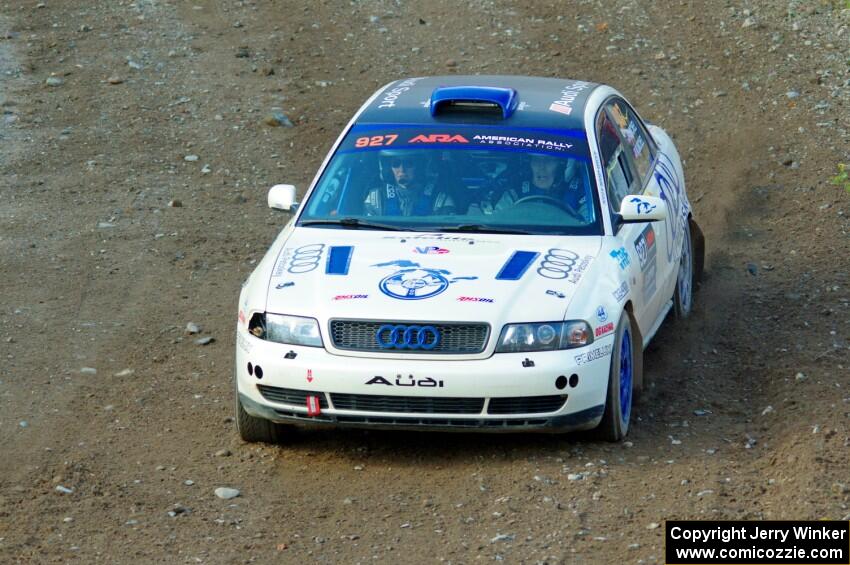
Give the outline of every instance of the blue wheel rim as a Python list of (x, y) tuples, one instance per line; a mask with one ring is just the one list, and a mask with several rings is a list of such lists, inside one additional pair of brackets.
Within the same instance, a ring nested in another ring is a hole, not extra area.
[(629, 329), (626, 329), (623, 334), (620, 346), (619, 396), (620, 400), (620, 411), (621, 423), (624, 425), (629, 422), (632, 402), (632, 381), (633, 371), (631, 349), (631, 342)]
[(689, 229), (685, 228), (683, 247), (678, 276), (678, 287), (679, 301), (682, 308), (685, 312), (689, 312), (691, 308), (692, 296), (692, 270), (691, 241)]

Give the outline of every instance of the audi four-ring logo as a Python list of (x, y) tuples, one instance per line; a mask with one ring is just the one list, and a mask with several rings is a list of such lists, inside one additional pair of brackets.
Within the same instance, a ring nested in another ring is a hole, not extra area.
[(400, 325), (395, 325), (387, 324), (378, 328), (376, 335), (376, 339), (379, 346), (384, 349), (390, 349), (433, 350), (438, 344), (440, 340), (440, 333), (434, 326)]
[(551, 279), (565, 279), (571, 271), (579, 258), (578, 254), (568, 250), (553, 248), (547, 252), (537, 270), (538, 275)]
[(287, 271), (293, 274), (301, 274), (310, 272), (318, 266), (325, 246), (324, 244), (319, 243), (317, 244), (310, 244), (302, 246), (294, 250), (288, 264)]

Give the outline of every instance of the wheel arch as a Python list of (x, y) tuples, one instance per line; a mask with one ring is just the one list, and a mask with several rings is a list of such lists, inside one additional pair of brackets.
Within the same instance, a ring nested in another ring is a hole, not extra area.
[(633, 341), (633, 381), (634, 385), (633, 392), (636, 401), (644, 389), (643, 352), (643, 336), (637, 323), (632, 301), (628, 299), (624, 305), (624, 312), (629, 315), (630, 329), (635, 337)]

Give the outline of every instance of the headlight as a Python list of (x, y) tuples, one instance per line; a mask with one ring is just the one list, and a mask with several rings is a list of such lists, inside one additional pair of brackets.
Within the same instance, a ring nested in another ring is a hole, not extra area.
[(322, 341), (317, 320), (311, 318), (265, 313), (255, 313), (252, 317), (249, 324), (249, 333), (261, 339), (280, 343), (318, 347), (323, 347)]
[(503, 329), (496, 349), (496, 353), (543, 351), (576, 348), (585, 346), (593, 342), (592, 330), (587, 322), (580, 320), (560, 322), (514, 324), (506, 325)]

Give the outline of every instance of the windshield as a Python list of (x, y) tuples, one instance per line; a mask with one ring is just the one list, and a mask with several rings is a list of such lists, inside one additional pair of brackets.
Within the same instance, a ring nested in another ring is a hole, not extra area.
[(358, 125), (352, 128), (337, 150), (303, 208), (298, 225), (382, 230), (495, 232), (539, 234), (601, 235), (602, 228), (585, 133), (532, 129), (509, 129), (481, 125), (421, 126)]

